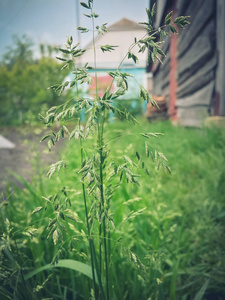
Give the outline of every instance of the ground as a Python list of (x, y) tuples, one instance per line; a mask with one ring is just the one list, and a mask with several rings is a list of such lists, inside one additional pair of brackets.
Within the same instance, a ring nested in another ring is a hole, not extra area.
[(57, 162), (57, 157), (62, 146), (64, 142), (59, 142), (59, 147), (56, 147), (49, 153), (46, 143), (46, 141), (40, 143), (40, 140), (44, 133), (41, 128), (32, 129), (25, 126), (26, 127), (15, 128), (17, 127), (0, 128), (0, 134), (6, 138), (10, 141), (15, 144), (15, 148), (9, 149), (0, 149), (0, 196), (2, 198), (1, 194), (7, 190), (7, 185), (14, 182), (17, 186), (22, 187), (22, 184), (9, 172), (13, 172), (21, 176), (25, 179), (29, 181), (33, 176), (36, 168), (42, 168), (45, 161), (45, 169), (47, 170), (48, 166), (52, 163)]

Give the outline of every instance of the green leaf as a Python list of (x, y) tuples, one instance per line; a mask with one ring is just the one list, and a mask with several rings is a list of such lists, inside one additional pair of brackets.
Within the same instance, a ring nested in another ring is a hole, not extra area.
[(88, 29), (84, 27), (78, 26), (77, 29), (78, 30), (82, 32), (82, 33), (86, 33), (89, 32), (89, 29)]
[(149, 101), (149, 95), (147, 91), (144, 87), (140, 85), (139, 92), (139, 97), (147, 102)]
[(156, 3), (154, 3), (152, 7), (151, 15), (152, 17), (153, 18), (156, 12)]
[(51, 165), (49, 170), (47, 174), (47, 175), (50, 179), (54, 174), (57, 170), (58, 172), (62, 169), (60, 168), (67, 168), (67, 165), (65, 161), (63, 160), (57, 162), (56, 163)]
[(46, 135), (43, 137), (42, 138), (40, 141), (41, 142), (45, 140), (49, 137), (50, 137), (50, 134)]
[(93, 12), (91, 15), (92, 17), (97, 18), (99, 17), (99, 15)]
[(22, 176), (17, 174), (10, 170), (8, 170), (9, 173), (13, 175), (13, 177), (14, 177), (25, 186), (28, 191), (29, 191), (30, 195), (32, 195), (34, 199), (38, 199), (39, 197), (34, 191), (34, 189)]
[(70, 133), (67, 127), (64, 125), (63, 127), (64, 131), (68, 134), (70, 134)]
[(61, 61), (66, 61), (66, 59), (65, 58), (57, 57), (55, 58)]
[(40, 207), (36, 207), (32, 212), (32, 214), (36, 213), (40, 211), (45, 207), (41, 206)]
[(187, 25), (190, 24), (189, 19), (190, 17), (188, 16), (183, 17), (185, 16), (179, 16), (181, 17), (177, 17), (174, 22), (174, 25), (175, 23), (178, 27), (183, 28)]
[(157, 47), (157, 52), (163, 56), (164, 57), (166, 57), (165, 53), (163, 52), (161, 48)]
[(118, 76), (117, 72), (115, 72), (109, 71), (108, 74), (113, 78), (117, 77)]
[(165, 25), (169, 25), (171, 21), (173, 11), (172, 11), (168, 14), (167, 15), (165, 18)]
[(175, 27), (171, 25), (170, 26), (170, 30), (173, 34), (178, 33)]
[(108, 88), (107, 88), (102, 98), (102, 100), (107, 100), (111, 99), (112, 94), (110, 92)]
[(60, 84), (57, 84), (53, 85), (47, 88), (50, 89), (56, 90), (60, 87), (58, 86), (62, 86)]
[(163, 153), (159, 152), (158, 151), (158, 155), (165, 160), (168, 161), (168, 160), (164, 155)]
[(140, 161), (140, 156), (138, 152), (136, 150), (136, 155), (139, 161)]
[(106, 52), (111, 52), (111, 51), (116, 49), (113, 49), (119, 46), (106, 45), (104, 46), (100, 46), (100, 50), (101, 49), (103, 53)]
[(209, 284), (209, 279), (207, 279), (197, 294), (195, 295), (194, 300), (202, 300), (206, 290)]
[(91, 9), (91, 7), (86, 4), (87, 3), (81, 2), (80, 1), (80, 5), (88, 9)]
[(63, 70), (69, 66), (69, 64), (67, 63), (60, 69)]
[(72, 45), (73, 41), (73, 37), (71, 36), (67, 38), (67, 43), (70, 47)]
[(130, 58), (134, 61), (135, 65), (138, 61), (138, 57), (129, 51), (128, 54), (128, 59), (130, 59)]
[(51, 149), (54, 144), (51, 138), (48, 142), (48, 147), (50, 152), (51, 150)]
[(59, 48), (59, 49), (62, 53), (69, 54), (70, 54), (70, 51), (66, 49)]
[(124, 90), (126, 89), (120, 88), (119, 89), (115, 91), (112, 95), (112, 99), (115, 99), (125, 94), (126, 91)]
[(70, 83), (70, 87), (73, 87), (76, 83), (76, 81), (73, 81)]
[(93, 17), (92, 16), (87, 14), (82, 14), (85, 16), (89, 18)]
[(53, 234), (53, 241), (54, 245), (56, 245), (60, 235), (59, 232), (58, 228), (57, 230), (56, 228)]
[(76, 49), (80, 43), (79, 42), (74, 46), (73, 46), (72, 50)]
[(169, 173), (172, 174), (171, 168), (167, 165), (166, 164), (166, 168)]
[(148, 18), (148, 19), (151, 24), (152, 20), (152, 15), (150, 9), (147, 9), (146, 7), (146, 11)]
[(36, 269), (29, 273), (24, 276), (25, 280), (27, 280), (31, 278), (37, 274), (46, 270), (50, 270), (54, 268), (66, 268), (79, 272), (88, 277), (92, 279), (92, 271), (91, 266), (88, 265), (78, 261), (69, 259), (62, 259), (64, 260), (59, 260), (57, 264), (53, 265), (49, 264), (46, 265)]

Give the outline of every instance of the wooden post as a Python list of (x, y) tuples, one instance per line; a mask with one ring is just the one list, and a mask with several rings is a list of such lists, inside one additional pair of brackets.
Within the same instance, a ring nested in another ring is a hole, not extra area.
[(225, 36), (224, 32), (225, 26), (225, 1), (223, 0), (217, 0), (217, 6), (216, 27), (217, 48), (218, 54), (218, 64), (216, 74), (216, 93), (218, 98), (217, 101), (217, 106), (219, 103), (219, 115), (224, 116), (225, 114)]

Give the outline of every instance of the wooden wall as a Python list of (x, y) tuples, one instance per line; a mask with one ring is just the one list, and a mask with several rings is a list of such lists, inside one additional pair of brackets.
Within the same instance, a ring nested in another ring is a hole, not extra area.
[[(176, 78), (177, 82), (176, 97), (176, 104), (178, 120), (181, 125), (186, 126), (201, 126), (203, 119), (213, 112), (216, 81), (216, 71), (218, 63), (218, 59), (216, 35), (216, 0), (168, 0), (164, 13), (157, 14), (162, 16), (161, 23), (162, 24), (167, 13), (172, 10), (172, 4), (176, 3), (177, 15), (189, 15), (191, 24), (187, 26), (185, 30), (179, 30), (177, 45), (177, 70)], [(168, 38), (164, 43), (162, 48), (166, 55), (162, 65), (153, 66), (152, 70), (153, 74), (153, 93), (162, 96), (167, 96), (169, 102), (170, 88), (170, 39)]]
[(164, 43), (161, 48), (167, 56), (164, 59), (162, 56), (162, 60), (163, 64), (160, 64), (158, 61), (156, 65), (153, 65), (153, 70), (152, 68), (153, 76), (154, 80), (152, 81), (154, 82), (153, 87), (153, 92), (156, 96), (157, 95), (169, 96), (169, 82), (170, 62), (170, 57), (169, 53), (170, 39), (171, 38), (167, 37)]
[(176, 104), (178, 113), (178, 118), (180, 123), (185, 126), (201, 126), (202, 121), (210, 112), (213, 105), (213, 100), (215, 88), (215, 74), (217, 63), (216, 36), (216, 0), (193, 0), (189, 1), (185, 0), (178, 0), (178, 15), (191, 15), (190, 22), (192, 23), (178, 34), (177, 57), (177, 82), (178, 86), (177, 91), (177, 100)]

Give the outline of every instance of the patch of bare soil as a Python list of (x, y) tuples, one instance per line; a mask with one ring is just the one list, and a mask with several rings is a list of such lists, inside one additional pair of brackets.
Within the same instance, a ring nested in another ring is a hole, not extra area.
[(6, 138), (10, 141), (15, 144), (15, 148), (11, 149), (0, 149), (0, 197), (4, 197), (4, 193), (12, 184), (16, 184), (18, 187), (22, 188), (22, 184), (15, 178), (11, 172), (15, 173), (21, 176), (26, 180), (29, 181), (37, 170), (37, 168), (43, 172), (47, 171), (50, 164), (56, 162), (59, 155), (59, 152), (63, 145), (63, 141), (58, 142), (60, 146), (53, 147), (52, 151), (49, 153), (46, 141), (40, 143), (40, 139), (45, 133), (39, 128), (32, 129), (34, 128), (20, 127), (18, 128), (12, 127), (8, 128), (0, 128), (0, 134)]

